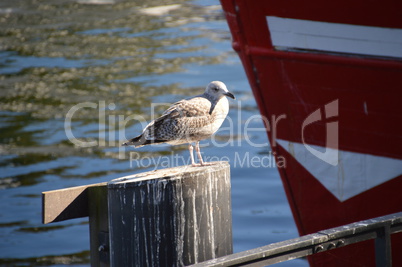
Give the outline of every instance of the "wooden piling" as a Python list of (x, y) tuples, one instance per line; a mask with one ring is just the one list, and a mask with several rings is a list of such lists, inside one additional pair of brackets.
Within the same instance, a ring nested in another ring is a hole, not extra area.
[(232, 253), (232, 228), (230, 182), (230, 165), (226, 162), (217, 162), (213, 165), (198, 167), (185, 166), (142, 173), (117, 179), (108, 183), (109, 227), (110, 249), (110, 266), (183, 266), (227, 255)]

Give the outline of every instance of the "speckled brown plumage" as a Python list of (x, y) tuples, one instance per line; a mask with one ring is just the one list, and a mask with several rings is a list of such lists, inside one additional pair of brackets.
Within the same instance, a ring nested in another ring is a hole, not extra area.
[[(218, 130), (229, 111), (229, 104), (226, 95), (234, 99), (234, 96), (228, 91), (223, 83), (218, 81), (214, 81), (209, 84), (203, 94), (177, 102), (164, 112), (161, 117), (157, 118), (146, 126), (141, 135), (131, 139), (122, 145), (131, 145), (138, 147), (150, 144), (165, 143), (176, 145), (195, 142), (197, 151), (199, 153), (198, 141), (208, 138)], [(199, 162), (203, 163), (201, 157)], [(192, 157), (193, 166), (195, 164)], [(189, 151), (192, 152), (192, 147)]]

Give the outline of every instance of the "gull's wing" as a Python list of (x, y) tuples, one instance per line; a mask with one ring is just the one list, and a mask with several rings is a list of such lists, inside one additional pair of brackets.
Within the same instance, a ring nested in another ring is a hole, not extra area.
[(187, 136), (196, 134), (197, 129), (202, 129), (211, 124), (213, 119), (209, 112), (211, 108), (211, 103), (208, 99), (201, 97), (196, 97), (191, 99), (178, 101), (163, 113), (162, 116), (156, 119), (145, 128), (144, 133), (146, 139), (170, 141), (184, 138)]

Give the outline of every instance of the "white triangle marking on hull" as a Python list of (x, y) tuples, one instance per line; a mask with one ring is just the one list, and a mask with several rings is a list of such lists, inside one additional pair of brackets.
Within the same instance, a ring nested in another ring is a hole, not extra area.
[(373, 188), (402, 174), (402, 160), (391, 158), (334, 149), (313, 145), (308, 146), (319, 151), (330, 151), (329, 155), (337, 155), (338, 165), (328, 164), (328, 159), (320, 159), (311, 153), (304, 144), (280, 139), (277, 139), (277, 143), (287, 151), (307, 170), (327, 189), (340, 201), (344, 201), (348, 199)]

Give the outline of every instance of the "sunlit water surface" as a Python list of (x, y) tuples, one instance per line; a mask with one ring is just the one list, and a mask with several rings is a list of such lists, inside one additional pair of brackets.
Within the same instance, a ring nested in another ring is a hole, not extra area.
[[(151, 112), (160, 114), (168, 104), (202, 92), (209, 81), (222, 80), (237, 97), (236, 101), (230, 100), (231, 109), (227, 119), (213, 139), (203, 141), (201, 149), (206, 160), (229, 160), (231, 167), (234, 251), (237, 252), (292, 238), (298, 235), (263, 127), (255, 101), (238, 57), (232, 50), (229, 30), (218, 1), (101, 1), (51, 1), (5, 0), (0, 5), (0, 265), (89, 265), (89, 235), (87, 218), (78, 219), (46, 225), (41, 224), (41, 192), (51, 190), (108, 181), (122, 176), (159, 168), (187, 164), (189, 159), (186, 145), (174, 147), (166, 145), (144, 147), (137, 150), (119, 147), (121, 142), (140, 133), (144, 124), (151, 119)], [(297, 260), (279, 265), (286, 266), (307, 266), (306, 260)], [(66, 130), (65, 123), (69, 113), (72, 127)], [(151, 7), (166, 6), (158, 9)]]

